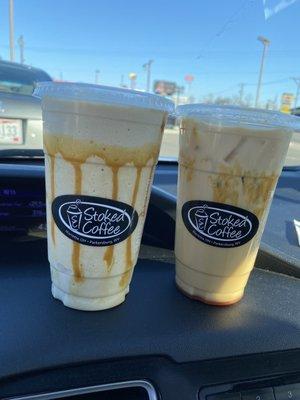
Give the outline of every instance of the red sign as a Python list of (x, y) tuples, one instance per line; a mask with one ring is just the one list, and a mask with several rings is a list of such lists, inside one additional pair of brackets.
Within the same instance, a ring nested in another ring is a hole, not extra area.
[(194, 76), (190, 74), (187, 74), (184, 78), (186, 82), (192, 82), (194, 80)]

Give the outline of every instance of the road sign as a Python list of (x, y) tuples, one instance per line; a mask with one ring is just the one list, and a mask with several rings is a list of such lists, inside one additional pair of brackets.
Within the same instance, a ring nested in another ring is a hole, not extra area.
[(291, 108), (295, 98), (294, 94), (290, 93), (283, 93), (281, 97), (281, 104), (280, 111), (284, 113), (290, 113)]
[(189, 83), (193, 82), (194, 78), (194, 76), (190, 74), (186, 74), (188, 75), (185, 75), (184, 80), (185, 78), (185, 81)]

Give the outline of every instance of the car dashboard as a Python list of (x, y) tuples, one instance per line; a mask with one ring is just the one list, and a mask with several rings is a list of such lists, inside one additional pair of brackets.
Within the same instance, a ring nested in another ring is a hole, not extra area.
[[(290, 221), (298, 200), (299, 192), (299, 171), (285, 171), (280, 179), (257, 261), (242, 301), (230, 307), (213, 307), (186, 298), (176, 288), (174, 282), (174, 240), (177, 167), (175, 163), (160, 163), (157, 169), (151, 196), (140, 254), (129, 293), (124, 303), (116, 308), (100, 312), (83, 312), (66, 308), (51, 296), (46, 239), (35, 236), (2, 237), (0, 264), (0, 313), (1, 317), (0, 338), (0, 399), (133, 399), (260, 400), (296, 400), (300, 398), (300, 296), (299, 287), (300, 265), (299, 249), (291, 232), (283, 221)], [(0, 167), (1, 187), (12, 188), (19, 184), (24, 192), (32, 193), (33, 188), (40, 188), (43, 202), (44, 172), (42, 162), (16, 163), (11, 167), (6, 160)], [(44, 215), (38, 215), (35, 223), (43, 224)], [(6, 220), (7, 226), (13, 222)]]

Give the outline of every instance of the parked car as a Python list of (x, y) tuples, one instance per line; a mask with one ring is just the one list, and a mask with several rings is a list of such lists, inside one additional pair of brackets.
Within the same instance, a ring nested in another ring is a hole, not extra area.
[(298, 108), (294, 108), (291, 112), (291, 114), (298, 116), (300, 116), (300, 107), (296, 107)]
[(29, 149), (39, 151), (42, 149), (42, 123), (40, 101), (32, 95), (37, 82), (53, 80), (47, 73), (40, 69), (25, 65), (4, 61), (0, 61), (0, 150), (1, 154), (22, 155), (22, 152)]

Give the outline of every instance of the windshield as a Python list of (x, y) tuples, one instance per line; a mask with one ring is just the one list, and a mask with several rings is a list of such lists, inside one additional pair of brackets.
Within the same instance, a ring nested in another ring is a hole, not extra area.
[(6, 63), (0, 63), (0, 92), (13, 93), (31, 95), (33, 92), (37, 82), (43, 81), (50, 80), (50, 77), (45, 73), (43, 71), (33, 70), (29, 68), (22, 68), (22, 66), (6, 65)]
[[(148, 2), (133, 0), (130, 4), (119, 0), (105, 1), (45, 0), (41, 3), (34, 0), (15, 2), (11, 15), (14, 25), (9, 25), (9, 18), (4, 18), (1, 25), (0, 100), (3, 110), (0, 120), (0, 155), (2, 150), (9, 151), (42, 149), (42, 129), (40, 104), (31, 95), (37, 82), (52, 79), (56, 81), (91, 83), (147, 91), (172, 100), (175, 104), (200, 103), (253, 107), (300, 115), (300, 52), (298, 23), (300, 12), (300, 0), (236, 0), (203, 2), (195, 0), (181, 2), (152, 0)], [(174, 116), (169, 116), (164, 134), (160, 156), (169, 159), (178, 159), (179, 128)], [(300, 165), (300, 134), (294, 133), (285, 165)], [(9, 15), (9, 1), (0, 1), (0, 15)], [(22, 101), (15, 95), (28, 94)], [(40, 120), (40, 124), (32, 125), (31, 120)]]

